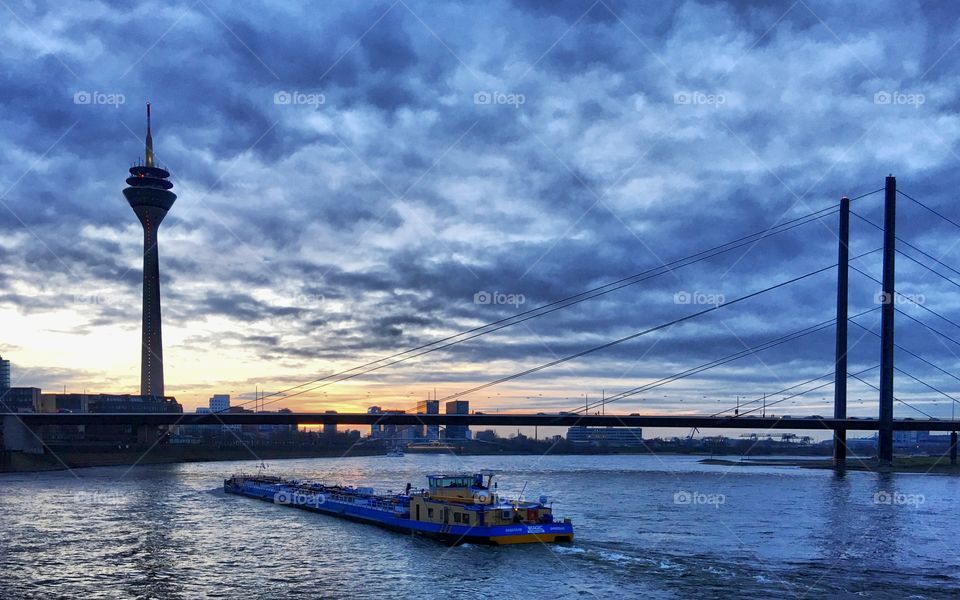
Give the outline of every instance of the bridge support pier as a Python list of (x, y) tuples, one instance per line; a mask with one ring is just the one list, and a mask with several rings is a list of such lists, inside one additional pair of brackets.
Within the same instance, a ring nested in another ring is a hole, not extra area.
[(153, 444), (158, 439), (161, 434), (160, 427), (153, 425), (140, 425), (136, 427), (137, 437), (137, 444)]
[[(834, 419), (846, 419), (847, 397), (848, 308), (849, 222), (849, 212), (850, 200), (845, 195), (840, 202), (838, 237), (839, 242), (838, 259), (836, 321), (835, 378)], [(834, 433), (833, 455), (835, 467), (845, 467), (847, 450), (846, 445), (846, 430), (836, 429)]]
[(3, 416), (2, 425), (3, 450), (10, 451), (22, 452), (30, 454), (43, 454), (44, 450), (43, 445), (36, 431), (27, 426), (23, 420), (13, 415)]
[(892, 176), (887, 176), (885, 182), (884, 228), (881, 321), (881, 354), (879, 408), (879, 436), (878, 459), (883, 464), (891, 464), (893, 460), (893, 412), (894, 356), (895, 278), (895, 247), (896, 179)]
[(958, 435), (956, 431), (952, 431), (950, 435), (950, 446), (949, 450), (950, 462), (951, 465), (957, 465), (957, 453)]

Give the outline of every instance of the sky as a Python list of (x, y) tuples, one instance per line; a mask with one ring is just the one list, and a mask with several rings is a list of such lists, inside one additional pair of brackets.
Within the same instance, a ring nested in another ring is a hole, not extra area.
[[(0, 354), (13, 362), (13, 383), (48, 390), (138, 392), (142, 232), (122, 193), (127, 169), (144, 154), (145, 102), (152, 102), (156, 159), (169, 170), (178, 199), (159, 230), (166, 391), (191, 411), (214, 393), (231, 393), (235, 403), (310, 381), (626, 277), (882, 188), (887, 174), (896, 175), (899, 188), (941, 215), (899, 196), (897, 231), (914, 260), (898, 257), (898, 310), (898, 368), (896, 388), (896, 417), (950, 416), (958, 390), (960, 304), (954, 289), (960, 277), (958, 186), (960, 10), (936, 2), (717, 2), (525, 1), (480, 3), (328, 2), (310, 7), (216, 1), (118, 3), (1, 1), (0, 16)], [(835, 264), (837, 214), (584, 302), (412, 360), (269, 405), (304, 410), (362, 410), (371, 405), (406, 409), (435, 391), (440, 398), (718, 305), (718, 310), (465, 397), (476, 410), (568, 410), (589, 400), (631, 389), (834, 318), (836, 271), (829, 269), (739, 303), (734, 299)], [(829, 328), (620, 401), (607, 411), (701, 415), (762, 397), (833, 372), (834, 330)], [(850, 369), (864, 380), (850, 379), (850, 415), (876, 416), (879, 355), (878, 283), (851, 271), (850, 314), (866, 311), (850, 328)], [(852, 265), (879, 279), (881, 238), (882, 192), (853, 202)], [(831, 414), (833, 387), (829, 385), (767, 409), (776, 414)]]

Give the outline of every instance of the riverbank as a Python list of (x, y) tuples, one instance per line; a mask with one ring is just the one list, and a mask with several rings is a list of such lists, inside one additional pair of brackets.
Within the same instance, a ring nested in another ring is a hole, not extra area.
[(228, 448), (186, 448), (160, 447), (149, 450), (130, 450), (103, 452), (76, 452), (66, 451), (53, 453), (33, 454), (16, 452), (4, 453), (0, 459), (0, 473), (36, 472), (111, 466), (230, 461), (338, 457), (346, 455), (355, 456), (370, 456), (382, 454), (382, 449), (359, 446), (354, 448), (246, 448), (242, 447)]
[[(960, 474), (960, 465), (951, 465), (947, 456), (919, 456), (917, 457), (899, 457), (895, 459), (892, 465), (882, 465), (875, 457), (848, 457), (844, 470), (885, 473)], [(717, 465), (737, 467), (759, 467), (763, 466), (792, 467), (815, 469), (836, 469), (832, 459), (805, 459), (787, 458), (783, 459), (769, 458), (760, 459), (744, 458), (738, 460), (711, 458), (699, 460), (701, 464)]]

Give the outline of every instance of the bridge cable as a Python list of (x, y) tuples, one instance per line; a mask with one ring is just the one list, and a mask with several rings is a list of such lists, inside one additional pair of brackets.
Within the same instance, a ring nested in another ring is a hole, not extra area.
[(949, 394), (926, 382), (895, 366), (895, 370), (919, 383), (956, 403), (960, 403), (960, 401)]
[[(780, 337), (737, 352), (656, 381), (609, 396), (604, 399), (590, 403), (586, 407), (582, 406), (567, 412), (587, 412), (591, 409), (633, 396), (704, 371), (759, 352), (828, 328), (836, 324), (836, 319), (832, 319), (792, 332)], [(878, 306), (853, 316), (857, 317), (878, 310)]]
[[(764, 406), (755, 408), (748, 411), (743, 412), (731, 418), (739, 418), (756, 411), (770, 407), (804, 394), (832, 385), (833, 381), (828, 382), (807, 390), (802, 391), (772, 402), (767, 402)], [(875, 366), (853, 373), (848, 374), (848, 377), (852, 377), (877, 390), (879, 389), (858, 376), (880, 367), (880, 364)], [(770, 395), (774, 396), (799, 386), (814, 382), (823, 378), (834, 376), (836, 372), (831, 372), (803, 383), (795, 385)], [(894, 399), (927, 416), (932, 419), (929, 415), (898, 398), (894, 397)], [(719, 416), (736, 408), (733, 406), (711, 416)], [(758, 403), (763, 399), (756, 399), (747, 404)], [(746, 404), (741, 402), (740, 406), (741, 408)]]
[[(907, 402), (902, 400), (894, 395), (893, 399), (920, 413), (932, 420), (935, 420), (935, 418), (920, 409), (919, 409)], [(851, 375), (856, 379), (861, 382), (879, 392), (879, 388), (871, 383), (866, 381), (862, 379), (856, 375)]]
[[(578, 358), (669, 327), (736, 304), (835, 268), (836, 264), (821, 268), (726, 302), (673, 320), (621, 338), (533, 367), (474, 387), (466, 390), (445, 396), (441, 401), (451, 400), (466, 395), (549, 368), (556, 365)], [(858, 258), (881, 250), (877, 248), (854, 258)]]
[[(903, 294), (895, 291), (896, 295), (902, 297), (916, 306), (936, 316), (955, 327), (960, 328), (959, 324), (948, 318), (938, 312), (931, 309)], [(903, 315), (920, 324), (934, 332), (959, 345), (960, 342), (941, 332), (903, 311), (896, 309), (898, 313)], [(882, 284), (879, 280), (875, 278), (854, 266), (850, 265), (849, 268), (878, 284)]]
[(897, 248), (896, 252), (905, 258), (931, 272), (953, 285), (960, 288), (960, 283), (938, 272), (929, 266), (923, 263), (898, 249)]
[(609, 404), (640, 393), (644, 393), (651, 390), (733, 361), (822, 330), (834, 325), (835, 319), (825, 322), (787, 335), (729, 355), (721, 358), (632, 389), (609, 396), (604, 399), (590, 403), (586, 406), (580, 406), (565, 412), (582, 412), (587, 415), (591, 409)]
[[(763, 409), (771, 407), (791, 399), (834, 384), (832, 380), (825, 383), (771, 402), (767, 401), (765, 404), (746, 411), (741, 411), (740, 415), (736, 415), (732, 418), (738, 418)], [(832, 371), (817, 377), (783, 389), (777, 392), (750, 401), (739, 403), (741, 409), (745, 406), (762, 403), (766, 399), (825, 378), (835, 376), (835, 371)], [(879, 368), (880, 364), (854, 373), (848, 374), (848, 377), (853, 377), (870, 371)], [(721, 416), (725, 413), (737, 409), (736, 405), (731, 407), (710, 415), (711, 417), (716, 416)]]
[[(898, 349), (914, 357), (944, 374), (960, 382), (960, 378), (944, 369), (932, 362), (913, 352), (899, 344), (895, 343), (894, 346)], [(854, 321), (850, 321), (855, 325), (860, 328), (878, 338), (882, 337), (879, 334), (864, 326)]]
[[(895, 236), (898, 241), (947, 269), (960, 277), (960, 271), (943, 262), (909, 242), (898, 236)], [(882, 232), (884, 228), (852, 210), (851, 214)], [(898, 249), (896, 251), (902, 255), (928, 269), (946, 279), (947, 278), (938, 272), (933, 270), (928, 266), (921, 263)], [(948, 279), (952, 283), (957, 284), (952, 280)]]
[[(386, 361), (422, 350), (477, 332), (482, 332), (443, 346), (434, 350), (442, 349), (531, 319), (551, 313), (670, 272), (672, 267), (681, 268), (785, 232), (838, 212), (837, 208), (831, 206), (751, 234), (644, 271), (504, 318), (436, 340), (357, 366), (262, 396), (259, 400), (282, 395), (294, 390), (316, 383), (351, 373)], [(401, 361), (394, 361), (386, 367), (429, 352), (420, 352)], [(255, 399), (242, 402), (240, 405), (248, 404), (259, 401)], [(877, 192), (875, 191), (857, 197), (858, 199)]]
[(903, 191), (897, 190), (897, 192), (910, 200), (934, 214), (942, 219), (947, 222), (960, 229), (960, 224), (947, 217), (931, 207), (914, 198)]
[[(512, 316), (383, 358), (273, 393), (261, 397), (260, 400), (274, 396), (281, 396), (262, 404), (263, 406), (350, 379), (424, 355), (544, 315), (642, 281), (668, 273), (673, 265), (689, 260), (684, 264), (679, 264), (677, 268), (689, 265), (755, 242), (752, 238), (764, 239), (817, 220), (839, 210), (832, 207), (828, 207), (768, 229), (689, 256), (623, 279)], [(340, 378), (292, 394), (280, 395), (305, 386), (329, 380), (336, 377)], [(429, 347), (470, 333), (474, 334), (459, 340), (455, 340), (433, 348)], [(376, 364), (406, 354), (411, 354), (385, 364)], [(765, 233), (791, 223), (790, 226), (771, 233)], [(877, 192), (877, 190), (854, 198), (859, 199)], [(575, 300), (561, 306), (555, 306), (571, 299)], [(554, 307), (536, 314), (530, 314), (549, 307)], [(499, 325), (486, 331), (479, 331), (494, 325)], [(249, 404), (257, 400), (249, 400), (240, 404)], [(642, 276), (637, 281), (628, 281)], [(727, 248), (722, 248), (731, 244), (737, 244)], [(798, 223), (794, 222), (803, 219), (808, 219)], [(602, 290), (592, 295), (588, 295), (598, 290)], [(602, 288), (616, 286), (606, 290)]]

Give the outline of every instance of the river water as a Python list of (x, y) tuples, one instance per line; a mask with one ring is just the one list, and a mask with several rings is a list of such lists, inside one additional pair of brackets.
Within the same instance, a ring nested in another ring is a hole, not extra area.
[(82, 469), (71, 472), (0, 475), (0, 598), (194, 598), (198, 597), (325, 598), (685, 598), (960, 597), (960, 527), (956, 525), (960, 478), (933, 475), (846, 473), (783, 467), (734, 468), (699, 464), (694, 456), (548, 456), (470, 457), (410, 455), (402, 458), (370, 457), (270, 461), (268, 473), (348, 484), (371, 484), (381, 491), (402, 489), (408, 481), (422, 487), (425, 472), (498, 469), (501, 495), (550, 496), (556, 516), (573, 518), (577, 538), (571, 545), (492, 547), (466, 545), (457, 547), (222, 493), (222, 479), (237, 470), (256, 471), (256, 461)]

